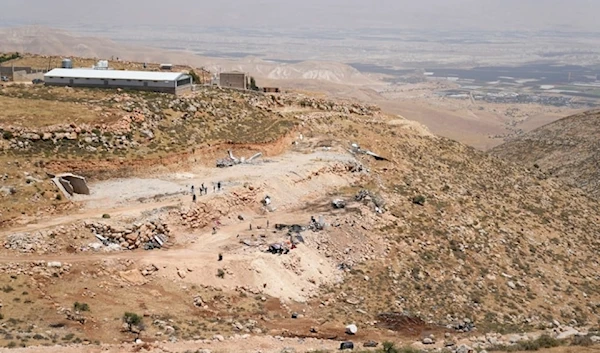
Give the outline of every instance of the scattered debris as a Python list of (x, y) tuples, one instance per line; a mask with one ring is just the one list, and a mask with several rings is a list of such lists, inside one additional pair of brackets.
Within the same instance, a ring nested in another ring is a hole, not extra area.
[(216, 166), (220, 168), (231, 167), (235, 165), (242, 164), (248, 164), (250, 163), (257, 158), (261, 157), (263, 153), (257, 153), (249, 158), (247, 160), (243, 157), (239, 159), (233, 156), (233, 153), (230, 151), (228, 151), (229, 157), (224, 159), (220, 159), (216, 161)]
[(273, 254), (277, 254), (281, 255), (282, 254), (286, 254), (289, 252), (289, 248), (283, 244), (281, 243), (272, 243), (274, 244), (270, 244), (268, 249), (267, 252), (269, 252)]
[(271, 201), (271, 198), (267, 195), (263, 200), (263, 202), (262, 200), (263, 205), (267, 206), (270, 205)]
[(356, 325), (354, 324), (349, 324), (351, 325), (347, 325), (345, 329), (346, 334), (353, 335), (355, 335), (356, 334), (358, 330)]
[(365, 154), (373, 157), (377, 160), (385, 161), (389, 161), (390, 160), (386, 158), (374, 153), (374, 152), (367, 150), (365, 150), (361, 149), (359, 145), (355, 143), (351, 144), (350, 152), (354, 154)]
[(349, 341), (345, 341), (340, 344), (340, 350), (353, 350), (354, 348), (354, 346), (353, 342)]
[(194, 306), (198, 307), (202, 307), (206, 305), (202, 299), (202, 297), (198, 294), (194, 296), (193, 300)]
[(279, 231), (281, 231), (287, 228), (288, 230), (288, 234), (300, 233), (301, 232), (306, 230), (307, 228), (303, 226), (296, 224), (291, 225), (281, 224), (275, 224), (275, 229)]
[(311, 221), (308, 227), (308, 229), (312, 230), (314, 232), (320, 231), (324, 229), (325, 227), (325, 222), (323, 216), (319, 216), (319, 220), (318, 221), (313, 217), (311, 217)]
[(140, 273), (144, 276), (149, 276), (153, 274), (158, 271), (158, 269), (155, 265), (151, 264), (152, 265), (149, 265), (143, 269), (140, 270)]
[(373, 203), (374, 207), (374, 211), (377, 213), (384, 213), (386, 203), (384, 199), (380, 196), (369, 191), (370, 190), (362, 189), (354, 196), (355, 200), (359, 202), (363, 201), (368, 203), (369, 201)]
[(374, 348), (378, 346), (378, 342), (371, 340), (369, 340), (363, 344), (363, 347), (368, 348)]
[(475, 327), (474, 323), (470, 320), (471, 319), (466, 318), (465, 319), (455, 325), (454, 324), (454, 329), (460, 332), (468, 332), (472, 331)]
[(346, 203), (344, 200), (340, 199), (335, 199), (333, 200), (332, 201), (332, 206), (337, 209), (342, 209), (346, 207)]

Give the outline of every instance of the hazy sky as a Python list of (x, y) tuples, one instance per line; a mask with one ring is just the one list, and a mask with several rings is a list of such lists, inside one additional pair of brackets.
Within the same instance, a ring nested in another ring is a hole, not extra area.
[(47, 25), (109, 24), (122, 26), (128, 24), (148, 24), (173, 25), (177, 23), (213, 26), (217, 25), (242, 27), (269, 26), (280, 28), (309, 27), (338, 27), (343, 28), (376, 27), (389, 27), (423, 29), (483, 29), (487, 30), (562, 29), (600, 31), (600, 23), (597, 19), (600, 12), (600, 0), (162, 0), (0, 0), (0, 24), (12, 22)]

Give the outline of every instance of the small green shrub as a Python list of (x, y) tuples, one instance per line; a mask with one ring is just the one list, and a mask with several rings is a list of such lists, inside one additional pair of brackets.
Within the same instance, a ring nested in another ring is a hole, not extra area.
[(107, 219), (111, 218), (110, 214), (104, 214), (103, 213), (102, 218)]
[(217, 277), (222, 278), (226, 277), (225, 276), (225, 273), (223, 269), (218, 269), (217, 272)]
[(528, 351), (537, 351), (541, 349), (546, 349), (560, 346), (563, 342), (560, 341), (548, 335), (543, 335), (535, 340), (521, 341), (514, 345), (508, 346), (501, 345), (490, 348), (490, 351), (503, 351), (507, 352)]
[(75, 302), (73, 305), (75, 311), (79, 311), (81, 312), (86, 311), (90, 311), (90, 308), (88, 304), (87, 303), (83, 303)]
[(417, 195), (412, 198), (412, 202), (415, 204), (423, 206), (426, 200), (425, 196), (421, 195)]
[(14, 288), (9, 285), (5, 285), (5, 286), (1, 288), (2, 291), (6, 293), (10, 293), (10, 292), (14, 291)]
[(594, 345), (594, 343), (591, 338), (590, 335), (585, 335), (587, 336), (575, 336), (572, 340), (571, 345), (578, 346), (590, 346)]
[(139, 331), (143, 330), (143, 317), (137, 314), (130, 312), (126, 312), (123, 316), (122, 318), (123, 322), (127, 324), (128, 326), (128, 330), (132, 332), (136, 330)]
[(382, 351), (384, 353), (398, 353), (398, 351), (395, 346), (394, 343), (390, 342), (383, 342), (383, 346)]
[(528, 351), (533, 351), (538, 350), (542, 348), (550, 348), (557, 347), (561, 345), (560, 341), (548, 335), (544, 334), (537, 339), (532, 341), (521, 341), (519, 345), (521, 346), (523, 350)]
[(15, 348), (17, 345), (17, 343), (13, 341), (12, 341), (8, 343), (6, 347), (9, 348)]

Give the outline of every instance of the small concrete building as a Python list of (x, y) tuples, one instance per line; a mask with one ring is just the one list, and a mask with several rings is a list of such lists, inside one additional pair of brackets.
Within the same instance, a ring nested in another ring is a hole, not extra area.
[(247, 81), (247, 74), (240, 72), (234, 71), (232, 72), (226, 72), (220, 73), (219, 78), (219, 83), (220, 87), (229, 88), (241, 89), (246, 90), (248, 82)]
[(192, 86), (192, 79), (190, 75), (182, 73), (139, 71), (113, 70), (75, 69), (54, 69), (44, 75), (45, 85), (54, 86), (85, 87), (94, 88), (116, 88), (160, 92), (179, 94), (191, 90)]

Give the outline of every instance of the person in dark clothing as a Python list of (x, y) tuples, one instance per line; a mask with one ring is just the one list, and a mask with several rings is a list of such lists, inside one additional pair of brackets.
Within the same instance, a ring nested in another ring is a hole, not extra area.
[(196, 202), (197, 198), (196, 194), (194, 192), (193, 197), (193, 202)]
[(194, 193), (194, 185), (192, 185), (191, 188), (191, 192)]
[(220, 252), (218, 256), (218, 261), (222, 261), (223, 260), (223, 256)]
[(220, 192), (221, 188), (221, 182), (218, 182), (217, 184), (217, 188)]

